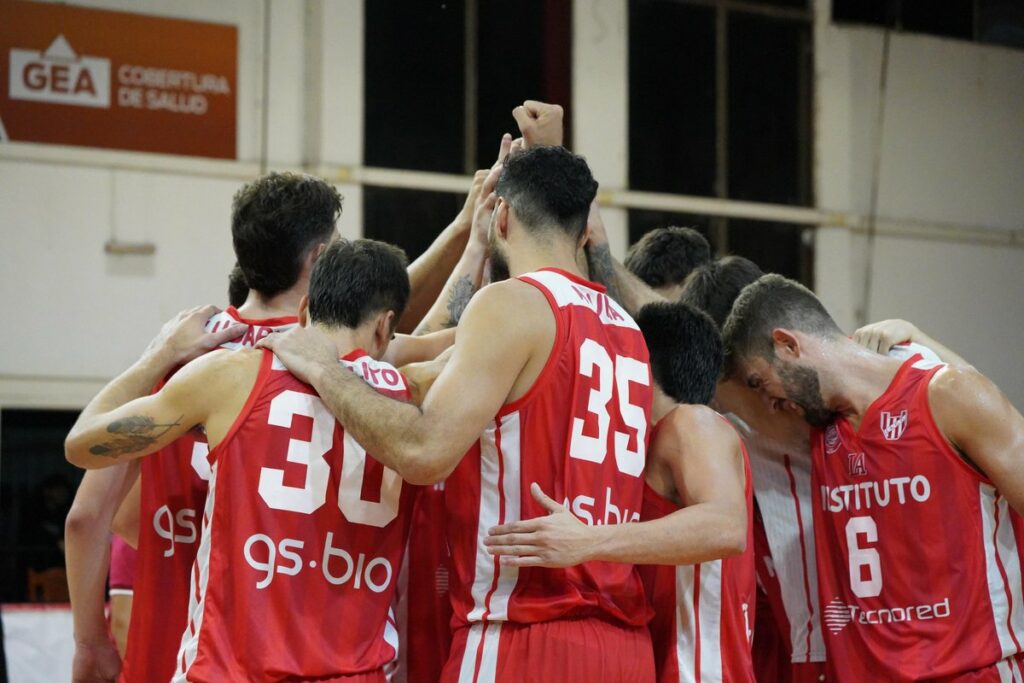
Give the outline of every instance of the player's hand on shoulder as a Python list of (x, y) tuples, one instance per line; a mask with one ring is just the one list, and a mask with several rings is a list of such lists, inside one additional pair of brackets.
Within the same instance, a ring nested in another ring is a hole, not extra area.
[(256, 347), (270, 349), (295, 377), (308, 384), (314, 385), (318, 374), (322, 369), (338, 365), (337, 349), (332, 341), (324, 333), (313, 325), (294, 327), (284, 332), (271, 333), (257, 343)]
[(489, 554), (500, 556), (502, 564), (514, 566), (561, 568), (573, 566), (587, 561), (589, 552), (594, 545), (591, 529), (581, 522), (565, 507), (545, 494), (536, 482), (531, 485), (531, 496), (548, 512), (545, 516), (513, 522), (491, 528), (484, 543)]
[(210, 305), (196, 307), (182, 311), (166, 323), (147, 348), (147, 353), (155, 353), (162, 356), (172, 365), (181, 365), (243, 334), (247, 327), (243, 324), (233, 325), (214, 332), (206, 332), (206, 322), (221, 309)]
[(114, 683), (120, 674), (122, 666), (121, 658), (114, 644), (108, 640), (91, 643), (76, 643), (72, 664), (72, 683)]
[(918, 328), (910, 322), (900, 319), (888, 319), (863, 326), (854, 332), (852, 336), (853, 341), (870, 350), (883, 355), (887, 354), (893, 346), (906, 342), (914, 341), (919, 333)]
[(516, 120), (523, 137), (525, 147), (540, 146), (561, 146), (563, 142), (563, 120), (564, 112), (562, 106), (527, 99), (523, 104), (513, 110), (513, 116)]

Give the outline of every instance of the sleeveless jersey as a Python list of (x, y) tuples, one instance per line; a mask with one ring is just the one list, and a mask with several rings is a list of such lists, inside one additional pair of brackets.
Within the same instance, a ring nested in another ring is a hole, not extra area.
[[(810, 453), (773, 454), (771, 448), (763, 447), (757, 433), (737, 416), (729, 415), (731, 420), (748, 447), (756, 500), (760, 513), (754, 523), (761, 525), (754, 540), (758, 550), (755, 561), (760, 585), (789, 646), (789, 654), (794, 664), (820, 663), (827, 660), (819, 597), (813, 513)], [(915, 343), (907, 342), (894, 346), (889, 353), (890, 357), (905, 359), (916, 353), (934, 362), (939, 362), (938, 356), (928, 348)]]
[(556, 321), (556, 337), (546, 365), (531, 388), (520, 398), (503, 406), (446, 483), (448, 534), (453, 566), (451, 589), (455, 625), (492, 624), (482, 631), (474, 628), (465, 656), (490, 658), (497, 643), (496, 631), (504, 621), (526, 624), (558, 619), (593, 616), (631, 625), (645, 625), (651, 614), (636, 569), (628, 564), (592, 562), (565, 569), (505, 567), (482, 544), (491, 526), (546, 515), (546, 511), (530, 496), (530, 484), (536, 481), (547, 494), (566, 505), (585, 524), (620, 523), (639, 520), (652, 393), (648, 354), (642, 335), (633, 319), (596, 284), (559, 270), (546, 269), (518, 277), (545, 294)]
[[(202, 539), (192, 574), (188, 625), (181, 639), (174, 681), (278, 680), (294, 678), (319, 679), (377, 671), (396, 657), (397, 637), (390, 613), (417, 488), (404, 483), (395, 472), (380, 465), (341, 426), (310, 387), (286, 372), (272, 372), (272, 366), (284, 369), (270, 352), (265, 350), (258, 378), (244, 409), (225, 438), (210, 454), (211, 476), (203, 517)], [(341, 361), (383, 394), (402, 399), (410, 397), (404, 380), (398, 371), (356, 349)]]
[[(191, 568), (199, 545), (200, 515), (205, 503), (210, 468), (207, 459), (208, 447), (203, 433), (191, 431), (160, 451), (144, 458), (140, 464), (141, 492), (136, 580), (128, 646), (121, 680), (133, 683), (167, 683), (174, 671), (178, 644), (187, 622)], [(247, 324), (248, 328), (243, 336), (225, 344), (220, 348), (233, 349), (249, 347), (272, 332), (285, 330), (298, 323), (294, 317), (254, 320), (244, 319), (233, 306), (209, 318), (206, 331), (213, 332), (233, 324)]]
[(399, 578), (399, 596), (396, 609), (396, 619), (399, 637), (399, 657), (389, 679), (393, 683), (415, 683), (419, 681), (438, 681), (449, 654), (452, 640), (451, 625), (452, 609), (449, 594), (450, 555), (445, 534), (445, 483), (440, 481), (432, 486), (422, 488), (414, 506), (412, 526), (416, 533), (410, 534)]
[(887, 390), (867, 408), (858, 431), (843, 417), (811, 435), (820, 597), (823, 605), (830, 670), (839, 681), (889, 680), (912, 681), (953, 675), (989, 666), (1020, 651), (1024, 630), (1019, 551), (1024, 525), (990, 481), (966, 464), (945, 439), (933, 420), (928, 394), (929, 381), (944, 366), (922, 362), (917, 354), (903, 363)]
[[(691, 565), (648, 565), (640, 569), (649, 600), (654, 607), (654, 618), (649, 622), (659, 683), (702, 683), (754, 681), (751, 651), (756, 604), (756, 589), (752, 517), (753, 491), (747, 453), (741, 441), (744, 462), (747, 527), (746, 550), (738, 556)], [(645, 521), (659, 519), (681, 508), (645, 485), (641, 519)]]

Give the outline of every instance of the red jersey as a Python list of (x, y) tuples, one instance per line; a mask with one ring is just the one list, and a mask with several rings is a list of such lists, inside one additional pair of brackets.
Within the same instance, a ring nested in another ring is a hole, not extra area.
[(935, 425), (927, 393), (931, 379), (943, 366), (923, 362), (917, 354), (903, 363), (887, 390), (868, 407), (858, 431), (843, 417), (811, 436), (815, 504), (814, 508), (819, 576), (830, 669), (837, 681), (913, 681), (953, 675), (987, 667), (1021, 651), (1024, 627), (1019, 551), (1024, 524), (989, 480), (966, 464)]
[[(210, 454), (211, 478), (203, 516), (202, 539), (192, 574), (188, 625), (182, 637), (174, 681), (280, 680), (295, 677), (322, 679), (378, 671), (396, 656), (397, 639), (390, 613), (417, 488), (403, 483), (398, 474), (375, 461), (339, 424), (311, 388), (287, 372), (267, 350), (249, 400), (224, 440)], [(398, 371), (357, 349), (341, 360), (383, 394), (402, 399), (410, 397), (404, 380)]]
[(394, 683), (415, 683), (419, 681), (437, 681), (449, 654), (452, 640), (451, 625), (452, 609), (449, 594), (450, 555), (445, 534), (445, 483), (441, 482), (422, 488), (414, 506), (412, 528), (416, 531), (410, 535), (399, 578), (399, 597), (396, 610), (396, 619), (399, 637), (399, 657), (394, 670), (388, 678)]
[[(701, 683), (754, 681), (751, 651), (756, 604), (756, 589), (752, 516), (753, 491), (746, 449), (740, 442), (743, 452), (747, 509), (747, 549), (739, 556), (691, 565), (670, 566), (660, 565), (643, 566), (640, 570), (650, 603), (654, 606), (654, 618), (649, 622), (659, 683)], [(645, 485), (641, 519), (645, 521), (659, 519), (681, 508)]]
[[(136, 579), (129, 641), (121, 680), (130, 682), (167, 683), (175, 669), (175, 661), (182, 632), (187, 624), (191, 568), (199, 545), (200, 514), (204, 507), (210, 470), (205, 435), (197, 431), (191, 431), (160, 451), (143, 459), (141, 463), (141, 494)], [(297, 324), (297, 318), (291, 317), (257, 320), (244, 319), (233, 306), (209, 319), (205, 328), (211, 333), (238, 322), (249, 326), (242, 337), (225, 344), (220, 348), (233, 349), (250, 347), (272, 332), (285, 330)]]
[[(515, 622), (520, 624), (594, 615), (625, 624), (644, 625), (651, 615), (637, 571), (629, 564), (592, 562), (566, 569), (522, 568), (500, 565), (498, 557), (487, 553), (482, 542), (492, 526), (547, 514), (533, 499), (528, 488), (533, 481), (587, 524), (619, 523), (639, 520), (652, 393), (647, 347), (635, 322), (600, 286), (560, 270), (547, 269), (518, 277), (545, 294), (556, 321), (556, 336), (548, 361), (532, 387), (520, 398), (503, 406), (474, 446), (446, 482), (448, 534), (453, 566), (451, 587), (455, 624)], [(475, 641), (466, 648), (467, 657), (488, 656), (486, 641), (496, 646), (497, 640), (484, 638), (478, 628)]]
[[(794, 665), (822, 664), (827, 659), (818, 594), (810, 452), (800, 452), (779, 454), (774, 446), (764, 443), (757, 433), (735, 414), (728, 417), (740, 433), (748, 449), (754, 485), (754, 493), (760, 514), (755, 517), (755, 565), (759, 584), (778, 627), (784, 636), (788, 655)], [(890, 357), (907, 358), (917, 353), (935, 362), (941, 362), (932, 350), (915, 343), (906, 342), (895, 346), (889, 352)]]

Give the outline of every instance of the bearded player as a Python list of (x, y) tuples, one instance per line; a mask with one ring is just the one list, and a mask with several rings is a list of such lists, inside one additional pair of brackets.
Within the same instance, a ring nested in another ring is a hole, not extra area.
[[(333, 418), (310, 388), (286, 372), (274, 371), (275, 358), (267, 351), (212, 352), (179, 370), (156, 395), (139, 395), (183, 359), (160, 344), (91, 401), (70, 434), (66, 445), (69, 461), (84, 467), (104, 467), (123, 458), (137, 458), (155, 452), (196, 425), (204, 426), (210, 448), (210, 488), (203, 515), (203, 534), (193, 573), (188, 625), (182, 636), (174, 680), (204, 681), (327, 678), (360, 681), (384, 681), (383, 666), (395, 656), (394, 632), (388, 621), (415, 492), (395, 472), (381, 467)], [(300, 307), (300, 322), (317, 327), (333, 343), (340, 367), (377, 391), (404, 401), (411, 397), (404, 379), (391, 365), (375, 360), (383, 356), (410, 293), (403, 254), (392, 246), (368, 240), (335, 243), (324, 251), (311, 274), (309, 299)], [(308, 628), (295, 627), (297, 610)]]
[(721, 341), (716, 326), (706, 315), (683, 303), (646, 305), (636, 316), (650, 350), (655, 389), (651, 448), (645, 472), (646, 486), (641, 523), (586, 527), (565, 508), (535, 487), (534, 495), (550, 514), (546, 516), (496, 527), (486, 540), (489, 550), (511, 566), (564, 567), (595, 560), (644, 564), (640, 571), (656, 614), (650, 625), (659, 682), (666, 683), (689, 681), (755, 681), (751, 658), (751, 639), (755, 616), (755, 582), (751, 533), (752, 486), (744, 446), (727, 421), (705, 405), (713, 397), (722, 363)]
[(500, 172), (491, 229), (491, 266), (506, 266), (513, 277), (478, 291), (462, 316), (453, 355), (419, 407), (381, 397), (333, 367), (323, 336), (308, 328), (263, 339), (293, 371), (310, 382), (349, 431), (384, 463), (413, 483), (428, 484), (446, 478), (448, 538), (453, 560), (452, 597), (457, 628), (442, 681), (521, 681), (543, 676), (552, 680), (650, 681), (655, 673), (647, 625), (650, 615), (639, 576), (633, 565), (590, 563), (563, 570), (508, 567), (488, 555), (482, 543), (489, 527), (544, 513), (526, 490), (533, 481), (598, 524), (636, 520), (640, 514), (651, 402), (651, 383), (646, 346), (635, 322), (598, 285), (583, 278), (576, 262), (596, 184), (584, 160), (558, 147), (536, 147), (510, 157)]
[(970, 367), (927, 363), (917, 354), (906, 360), (877, 355), (846, 337), (811, 291), (780, 276), (769, 275), (746, 288), (736, 302), (724, 329), (733, 374), (770, 400), (792, 408), (814, 427), (811, 438), (814, 521), (820, 598), (823, 605), (830, 680), (1017, 680), (1021, 675), (1021, 640), (1024, 635), (1019, 552), (1024, 504), (1024, 477), (1019, 460), (1024, 441), (1024, 419), (992, 382)]

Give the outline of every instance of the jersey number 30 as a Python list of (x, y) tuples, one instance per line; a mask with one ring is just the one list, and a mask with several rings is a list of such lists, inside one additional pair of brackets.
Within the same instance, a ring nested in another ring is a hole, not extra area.
[(649, 367), (636, 359), (617, 355), (614, 362), (605, 348), (590, 338), (583, 340), (579, 352), (580, 364), (579, 371), (581, 375), (597, 379), (588, 397), (587, 412), (596, 416), (598, 431), (596, 437), (583, 434), (585, 419), (580, 417), (573, 418), (569, 449), (570, 457), (602, 464), (607, 456), (608, 444), (608, 434), (611, 422), (609, 407), (614, 393), (618, 396), (617, 407), (621, 419), (616, 421), (636, 431), (637, 450), (629, 450), (630, 434), (618, 431), (614, 431), (614, 450), (616, 465), (621, 473), (639, 477), (643, 472), (645, 461), (645, 439), (647, 424), (647, 416), (642, 407), (629, 403), (630, 383), (649, 385)]
[[(333, 444), (335, 419), (319, 398), (313, 395), (287, 390), (276, 396), (271, 402), (268, 420), (270, 425), (291, 428), (293, 416), (300, 415), (312, 418), (311, 440), (290, 439), (286, 458), (288, 462), (306, 466), (304, 486), (284, 485), (284, 469), (265, 467), (261, 469), (258, 489), (260, 495), (270, 508), (280, 510), (311, 514), (325, 504), (330, 473), (329, 465), (324, 456), (329, 452)], [(382, 528), (397, 517), (402, 481), (397, 473), (388, 468), (384, 468), (379, 502), (363, 500), (361, 496), (367, 455), (364, 449), (346, 433), (344, 437), (338, 503), (341, 512), (348, 521)]]

